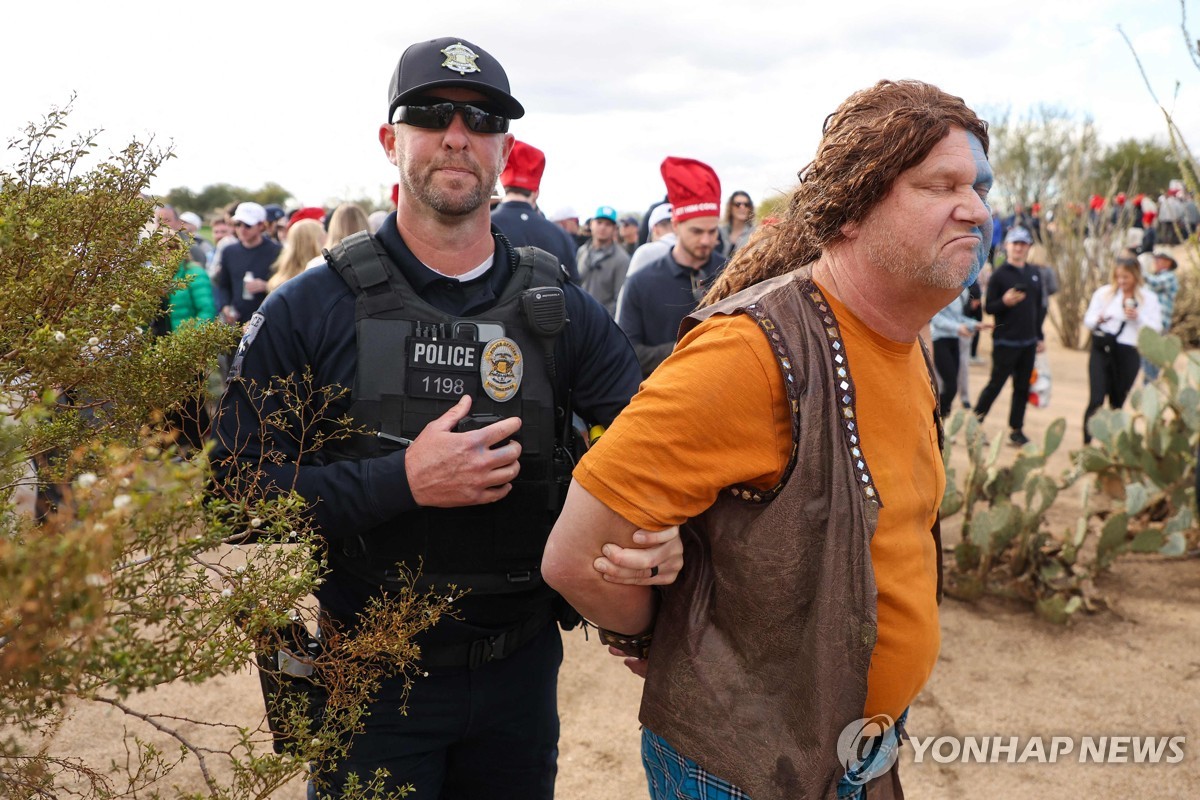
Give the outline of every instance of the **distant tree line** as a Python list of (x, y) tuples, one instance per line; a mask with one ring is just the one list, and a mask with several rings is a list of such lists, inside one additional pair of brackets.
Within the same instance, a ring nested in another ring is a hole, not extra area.
[(1171, 180), (1192, 176), (1169, 143), (1157, 137), (1142, 139), (1127, 138), (1106, 146), (1099, 143), (1099, 132), (1090, 118), (1081, 117), (1060, 108), (1043, 106), (1032, 110), (1024, 117), (1014, 118), (1007, 112), (994, 116), (990, 131), (991, 139), (990, 160), (996, 175), (996, 185), (989, 202), (1009, 210), (1016, 204), (1030, 205), (1036, 202), (1048, 207), (1059, 201), (1086, 203), (1092, 195), (1110, 198), (1119, 191), (1131, 197), (1141, 192), (1155, 199), (1167, 189)]
[[(294, 201), (292, 192), (275, 182), (268, 182), (258, 189), (250, 189), (226, 183), (210, 184), (197, 191), (187, 187), (174, 187), (162, 199), (177, 209), (191, 211), (206, 215), (220, 209), (224, 209), (237, 202), (252, 201), (263, 205), (277, 204), (287, 209), (299, 205)], [(344, 198), (349, 202), (353, 202), (368, 212), (378, 209), (390, 208), (381, 190), (381, 196), (373, 198)]]
[(203, 214), (243, 201), (253, 201), (264, 205), (271, 204), (285, 205), (292, 193), (277, 183), (269, 182), (256, 190), (252, 190), (226, 183), (211, 184), (198, 191), (185, 187), (177, 187), (170, 190), (165, 196), (165, 201), (177, 209), (194, 211)]

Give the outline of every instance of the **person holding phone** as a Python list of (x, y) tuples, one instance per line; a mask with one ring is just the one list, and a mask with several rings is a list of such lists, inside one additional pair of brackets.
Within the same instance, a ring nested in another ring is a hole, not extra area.
[(974, 408), (978, 420), (983, 421), (1003, 386), (1011, 377), (1013, 382), (1009, 424), (1009, 443), (1021, 447), (1030, 440), (1022, 431), (1032, 371), (1037, 353), (1045, 350), (1042, 328), (1045, 314), (1042, 289), (1043, 273), (1040, 267), (1030, 264), (1027, 259), (1033, 239), (1026, 227), (1011, 228), (1005, 238), (1006, 261), (992, 273), (988, 282), (984, 310), (995, 318), (991, 375)]
[(1143, 286), (1142, 276), (1138, 259), (1123, 255), (1114, 266), (1112, 283), (1096, 290), (1085, 313), (1084, 324), (1092, 333), (1089, 361), (1089, 400), (1083, 420), (1083, 436), (1085, 445), (1092, 440), (1087, 423), (1107, 398), (1111, 409), (1121, 408), (1136, 379), (1140, 364), (1137, 342), (1141, 327), (1150, 327), (1160, 332), (1163, 328), (1161, 307), (1155, 294)]

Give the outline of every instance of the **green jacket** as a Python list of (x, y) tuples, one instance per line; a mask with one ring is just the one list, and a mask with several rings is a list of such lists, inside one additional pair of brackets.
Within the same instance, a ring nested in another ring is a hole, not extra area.
[(180, 266), (175, 276), (177, 280), (185, 280), (188, 284), (169, 295), (170, 330), (177, 330), (186, 320), (208, 321), (216, 319), (217, 311), (211, 282), (205, 270), (194, 262), (184, 261)]

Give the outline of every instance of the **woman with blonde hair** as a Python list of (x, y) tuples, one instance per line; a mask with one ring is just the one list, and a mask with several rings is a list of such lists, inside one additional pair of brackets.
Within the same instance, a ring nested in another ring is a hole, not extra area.
[[(347, 236), (355, 232), (369, 230), (367, 215), (357, 204), (347, 202), (339, 205), (330, 216), (327, 237), (324, 247), (330, 249)], [(317, 256), (307, 264), (306, 268), (312, 268), (324, 263), (324, 257), (319, 251)]]
[(285, 243), (280, 254), (272, 266), (272, 275), (267, 284), (267, 292), (272, 292), (286, 281), (301, 273), (309, 262), (315, 257), (319, 258), (325, 239), (325, 231), (320, 223), (306, 218), (289, 227)]
[(1112, 409), (1121, 409), (1138, 373), (1140, 364), (1137, 342), (1141, 328), (1149, 327), (1157, 331), (1162, 329), (1161, 309), (1156, 295), (1142, 286), (1142, 275), (1137, 258), (1126, 256), (1118, 259), (1114, 267), (1112, 283), (1095, 290), (1084, 317), (1084, 324), (1092, 332), (1089, 360), (1089, 400), (1083, 422), (1083, 435), (1085, 445), (1092, 439), (1087, 422), (1107, 398)]

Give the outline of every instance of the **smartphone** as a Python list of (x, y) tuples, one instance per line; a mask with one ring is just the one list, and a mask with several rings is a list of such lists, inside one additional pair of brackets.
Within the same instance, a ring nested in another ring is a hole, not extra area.
[[(494, 414), (471, 414), (458, 422), (455, 428), (455, 432), (462, 433), (479, 429), (496, 423), (501, 421), (505, 418)], [(520, 441), (519, 436), (511, 436), (492, 445), (490, 449), (494, 449), (504, 446), (515, 439)]]
[(471, 322), (461, 321), (454, 324), (454, 335), (456, 339), (486, 343), (505, 336), (505, 329), (502, 324), (491, 322)]
[(480, 429), (500, 421), (504, 418), (494, 414), (472, 414), (465, 417), (458, 422), (455, 427), (455, 432), (461, 433)]
[(1028, 286), (1024, 283), (1016, 283), (1012, 288), (1017, 291), (1024, 293), (1028, 292)]

